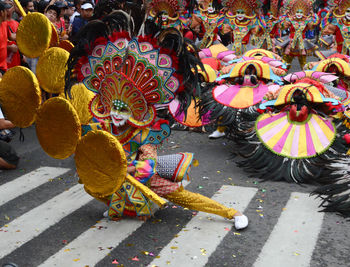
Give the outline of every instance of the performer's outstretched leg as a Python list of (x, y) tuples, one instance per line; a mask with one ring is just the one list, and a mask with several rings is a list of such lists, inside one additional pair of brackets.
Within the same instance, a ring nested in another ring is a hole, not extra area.
[(306, 63), (306, 55), (300, 55), (302, 56), (298, 56), (298, 59), (301, 70), (302, 68), (302, 71)]
[(232, 208), (229, 208), (221, 204), (216, 201), (197, 193), (185, 190), (182, 186), (180, 188), (173, 192), (164, 196), (163, 197), (174, 203), (186, 208), (205, 212), (214, 214), (230, 219), (235, 219), (235, 229), (242, 229), (248, 226), (248, 222), (247, 217), (243, 215), (238, 211)]
[(287, 69), (289, 70), (291, 66), (292, 60), (293, 62), (294, 57), (290, 55), (283, 55), (283, 59), (287, 64)]

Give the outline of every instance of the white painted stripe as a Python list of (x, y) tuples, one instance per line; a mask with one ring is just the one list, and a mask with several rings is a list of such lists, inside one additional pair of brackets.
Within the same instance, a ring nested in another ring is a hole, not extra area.
[(12, 181), (7, 183), (0, 186), (0, 206), (9, 201), (24, 194), (37, 187), (49, 181), (49, 179), (57, 177), (71, 170), (67, 168), (51, 167), (41, 167)]
[[(107, 219), (103, 219), (88, 230), (83, 233), (54, 255), (47, 259), (41, 266), (86, 266), (93, 266), (105, 257), (110, 251), (108, 248), (114, 248), (143, 224), (145, 222), (130, 218), (126, 218), (120, 221), (112, 221)], [(190, 183), (187, 181), (183, 181), (183, 186), (185, 187)], [(154, 203), (154, 211), (156, 211), (157, 207)]]
[(323, 222), (324, 213), (318, 212), (319, 201), (311, 197), (307, 194), (293, 192), (284, 210), (254, 265), (256, 267), (275, 267), (273, 266), (293, 267), (297, 266), (300, 267), (309, 266), (314, 248)]
[(49, 258), (42, 264), (40, 266), (44, 267), (45, 266), (49, 267), (54, 266), (68, 266), (72, 267), (77, 266), (93, 266), (102, 259), (109, 253), (111, 248), (114, 248), (145, 222), (130, 218), (116, 222), (104, 219), (82, 234), (54, 255)]
[[(223, 219), (223, 218), (215, 215), (199, 212), (181, 231), (176, 238), (173, 239), (159, 254), (160, 258), (154, 260), (149, 266), (196, 266), (204, 266), (207, 262), (209, 257), (227, 234), (228, 234), (233, 226), (233, 221)], [(223, 186), (218, 193), (212, 198), (227, 206), (243, 211), (247, 206), (256, 193), (258, 189), (236, 186)]]
[(1, 228), (0, 235), (0, 259), (14, 250), (38, 235), (68, 215), (87, 203), (92, 199), (84, 190), (82, 185), (79, 184), (60, 194), (39, 206), (33, 209)]

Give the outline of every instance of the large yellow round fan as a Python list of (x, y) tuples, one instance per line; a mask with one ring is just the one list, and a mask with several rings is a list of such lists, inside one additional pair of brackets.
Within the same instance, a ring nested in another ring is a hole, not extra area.
[(29, 127), (35, 120), (36, 112), (40, 105), (41, 101), (41, 93), (38, 80), (34, 74), (27, 68), (21, 66), (17, 66), (8, 70), (3, 77), (0, 83), (0, 100), (2, 108), (7, 118), (17, 126), (22, 128)]
[[(85, 85), (83, 83), (79, 83), (74, 85), (71, 89), (71, 94), (72, 98), (67, 97), (67, 98), (71, 103), (74, 107), (78, 114), (81, 124), (87, 124), (91, 121), (92, 117), (92, 116), (89, 110), (89, 104), (92, 99), (95, 95), (94, 93), (87, 89)], [(66, 98), (64, 93), (61, 93), (60, 96)]]
[(117, 139), (117, 138), (108, 132), (100, 130), (94, 130), (96, 131), (91, 131), (83, 137), (81, 139), (76, 148), (75, 161), (78, 174), (86, 189), (93, 194), (101, 198), (105, 196), (111, 195), (119, 189), (125, 181), (127, 173), (127, 160), (122, 146)]
[(40, 13), (35, 12), (29, 14), (24, 17), (19, 25), (16, 35), (16, 39), (19, 50), (26, 56), (31, 58), (35, 58), (40, 56), (49, 47), (51, 39), (52, 30), (51, 23), (46, 16)]
[(37, 65), (36, 74), (42, 88), (46, 91), (50, 93), (54, 93), (58, 94), (64, 91), (65, 81), (64, 76), (65, 78), (65, 72), (67, 68), (66, 63), (69, 57), (69, 53), (65, 50), (61, 48), (57, 47), (53, 47), (47, 50), (46, 50), (44, 54), (40, 57)]
[(52, 157), (59, 159), (65, 159), (74, 153), (81, 134), (81, 126), (78, 115), (74, 108), (69, 101), (60, 97), (55, 97), (46, 101), (38, 111), (36, 123), (36, 132), (40, 143), (45, 152)]

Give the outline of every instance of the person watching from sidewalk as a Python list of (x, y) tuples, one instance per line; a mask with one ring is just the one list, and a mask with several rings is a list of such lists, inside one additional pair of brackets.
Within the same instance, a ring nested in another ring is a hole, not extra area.
[(7, 10), (12, 7), (10, 5), (1, 0), (0, 3), (0, 79), (5, 72), (6, 72), (7, 68), (7, 42), (8, 38), (7, 23), (6, 18), (7, 14)]
[(91, 2), (84, 2), (81, 6), (81, 8), (80, 15), (75, 17), (73, 22), (72, 27), (71, 37), (75, 38), (74, 37), (79, 30), (88, 23), (93, 14), (94, 8)]
[[(18, 164), (19, 158), (15, 150), (7, 142), (0, 140), (0, 169), (14, 169), (16, 168)], [(5, 118), (2, 112), (1, 107), (0, 109), (0, 130), (10, 129), (15, 127), (13, 123)]]
[(7, 25), (8, 35), (7, 56), (7, 67), (8, 69), (12, 67), (21, 65), (21, 56), (16, 43), (16, 34), (19, 24), (17, 21), (12, 18), (15, 11), (15, 8), (13, 3), (12, 0), (5, 0), (5, 4), (6, 3), (11, 6), (7, 11)]

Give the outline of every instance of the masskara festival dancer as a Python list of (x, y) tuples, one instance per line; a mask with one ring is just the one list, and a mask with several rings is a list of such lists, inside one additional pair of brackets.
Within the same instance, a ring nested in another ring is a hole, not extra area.
[(323, 29), (322, 34), (320, 41), (328, 47), (335, 43), (337, 52), (343, 54), (350, 55), (350, 0), (339, 0), (329, 3), (332, 7), (322, 22)]
[(187, 28), (188, 22), (186, 16), (185, 18), (186, 9), (190, 8), (186, 0), (177, 0), (173, 1), (169, 0), (154, 0), (156, 1), (149, 0), (145, 0), (145, 4), (147, 13), (147, 20), (153, 21), (159, 28), (164, 29), (172, 27), (175, 28), (181, 32)]
[(191, 29), (198, 33), (196, 34), (201, 41), (199, 47), (201, 49), (207, 48), (216, 43), (219, 38), (219, 33), (221, 33), (224, 21), (224, 14), (221, 12), (222, 6), (219, 0), (199, 0), (198, 10), (195, 11), (192, 17)]
[[(166, 123), (159, 122), (154, 124), (156, 113), (154, 105), (167, 103), (171, 101), (175, 95), (184, 92), (188, 83), (197, 82), (191, 65), (183, 65), (179, 68), (180, 61), (193, 56), (187, 49), (181, 34), (176, 29), (168, 29), (156, 37), (146, 37), (130, 38), (132, 30), (131, 21), (126, 12), (116, 11), (100, 20), (91, 21), (80, 31), (80, 43), (68, 54), (60, 48), (48, 48), (52, 31), (48, 30), (45, 38), (32, 40), (23, 46), (19, 37), (19, 47), (32, 48), (34, 43), (35, 50), (45, 64), (40, 66), (55, 70), (51, 76), (40, 84), (50, 83), (60, 87), (55, 93), (63, 93), (61, 81), (67, 66), (66, 81), (66, 94), (49, 99), (42, 104), (40, 100), (40, 88), (36, 76), (29, 70), (23, 67), (15, 67), (8, 71), (1, 81), (5, 83), (12, 81), (11, 98), (8, 90), (3, 90), (0, 99), (5, 111), (16, 125), (28, 128), (35, 120), (37, 134), (40, 144), (47, 153), (54, 158), (63, 159), (75, 154), (74, 158), (80, 180), (88, 193), (109, 206), (107, 214), (110, 218), (120, 219), (124, 216), (135, 216), (145, 220), (152, 215), (151, 200), (159, 206), (164, 206), (165, 202), (161, 197), (187, 208), (216, 214), (229, 219), (234, 219), (236, 229), (242, 229), (248, 225), (248, 219), (237, 210), (223, 206), (219, 203), (204, 196), (186, 190), (177, 183), (185, 177), (191, 164), (192, 154), (188, 153), (157, 157), (156, 148), (170, 132)], [(50, 24), (45, 16), (34, 13), (26, 16), (18, 36), (27, 32), (33, 21), (50, 29)], [(35, 30), (42, 27), (33, 27), (31, 34), (35, 35), (43, 32)], [(57, 75), (61, 79), (50, 79)], [(18, 78), (15, 85), (13, 81), (14, 77)]]
[(225, 33), (230, 32), (232, 36), (232, 49), (238, 57), (239, 56), (243, 55), (247, 50), (251, 49), (250, 43), (251, 35), (257, 33), (259, 29), (258, 19), (255, 10), (258, 8), (257, 1), (245, 0), (238, 1), (234, 0), (225, 0), (222, 4), (226, 10), (225, 17), (223, 32)]
[(281, 24), (281, 28), (290, 30), (289, 36), (286, 36), (277, 46), (283, 56), (283, 59), (289, 64), (291, 64), (294, 58), (297, 56), (301, 70), (306, 63), (307, 56), (312, 54), (318, 47), (306, 39), (305, 38), (305, 34), (307, 30), (312, 29), (319, 23), (318, 15), (313, 13), (312, 8), (313, 2), (310, 0), (292, 0), (284, 4), (287, 13)]
[[(158, 40), (153, 38), (149, 39), (141, 36), (137, 39), (117, 38), (110, 36), (106, 45), (96, 45), (87, 59), (81, 59), (86, 64), (79, 64), (84, 84), (96, 94), (90, 105), (90, 109), (95, 119), (102, 120), (101, 126), (119, 140), (123, 146), (128, 164), (128, 173), (140, 182), (147, 186), (152, 193), (165, 198), (179, 205), (189, 208), (217, 214), (230, 219), (235, 218), (235, 227), (238, 229), (246, 227), (248, 222), (245, 216), (233, 209), (228, 208), (206, 197), (186, 190), (177, 184), (186, 176), (193, 154), (186, 153), (157, 157), (157, 145), (170, 133), (166, 123), (159, 124), (160, 131), (152, 131), (151, 126), (156, 116), (153, 104), (165, 104), (170, 102), (178, 91), (185, 90), (179, 80), (189, 78), (184, 76), (193, 74), (179, 71), (176, 62), (192, 55), (188, 50), (181, 34), (173, 29), (169, 29), (159, 34)], [(126, 182), (116, 191), (101, 195), (99, 191), (90, 193), (104, 202), (109, 203), (108, 216), (114, 218), (120, 218), (124, 216), (140, 216), (144, 218), (150, 216), (152, 211), (148, 200), (144, 194), (137, 194), (144, 200), (134, 197), (134, 191), (138, 190), (137, 185)], [(175, 51), (166, 46), (174, 39), (178, 39), (179, 43)], [(84, 181), (84, 177), (80, 177), (86, 188), (89, 186), (90, 178)], [(74, 59), (74, 52), (70, 57)], [(162, 51), (168, 51), (164, 55)], [(90, 187), (92, 191), (96, 187)], [(79, 74), (79, 69), (75, 69)], [(107, 123), (111, 127), (106, 127)], [(96, 56), (101, 52), (100, 56)]]
[[(257, 117), (259, 114), (256, 109), (256, 105), (260, 103), (267, 92), (274, 92), (278, 90), (283, 82), (280, 75), (286, 73), (282, 68), (283, 62), (272, 58), (274, 54), (270, 51), (259, 49), (247, 51), (250, 56), (244, 56), (239, 59), (233, 60), (230, 65), (222, 68), (220, 74), (216, 80), (216, 83), (210, 84), (205, 89), (200, 103), (201, 111), (206, 113), (210, 110), (210, 114), (212, 121), (216, 121), (220, 126), (212, 135), (217, 136), (222, 131), (221, 128), (225, 126), (225, 130), (229, 133), (228, 137), (232, 138), (230, 135), (234, 134), (237, 124), (242, 121), (246, 117)], [(271, 56), (256, 56), (262, 53)]]
[(280, 24), (279, 15), (279, 5), (280, 1), (276, 0), (271, 0), (273, 1), (268, 1), (270, 5), (269, 11), (265, 14), (260, 14), (258, 18), (258, 22), (260, 27), (258, 33), (254, 37), (255, 43), (254, 41), (254, 46), (271, 51), (277, 54), (276, 47), (276, 43), (275, 39), (279, 36), (279, 22)]

